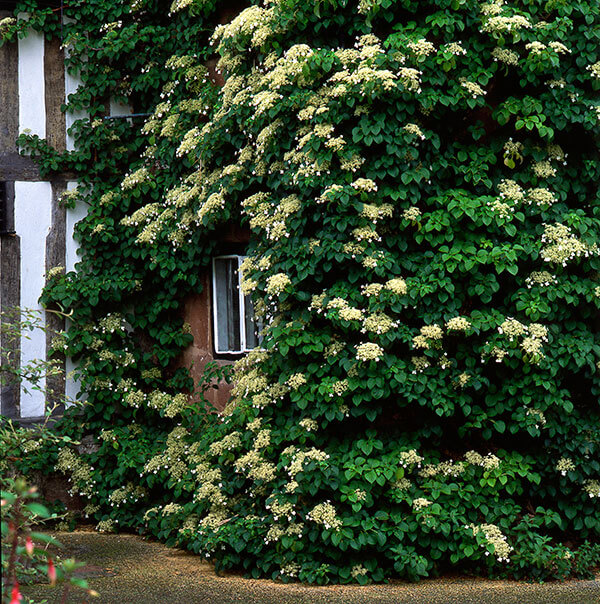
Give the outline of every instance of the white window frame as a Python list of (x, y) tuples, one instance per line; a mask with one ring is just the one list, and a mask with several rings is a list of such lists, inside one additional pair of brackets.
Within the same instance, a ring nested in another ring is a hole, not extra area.
[[(242, 292), (241, 283), (242, 278), (241, 271), (241, 265), (246, 256), (234, 254), (223, 255), (212, 257), (212, 296), (211, 296), (213, 320), (213, 344), (216, 355), (238, 355), (247, 353), (256, 348), (247, 348), (246, 341), (246, 329), (245, 320), (246, 312), (245, 297)], [(216, 260), (227, 260), (229, 259), (237, 259), (238, 282), (237, 287), (239, 299), (239, 314), (240, 344), (240, 350), (219, 350), (219, 333), (217, 311), (217, 294), (216, 271)]]

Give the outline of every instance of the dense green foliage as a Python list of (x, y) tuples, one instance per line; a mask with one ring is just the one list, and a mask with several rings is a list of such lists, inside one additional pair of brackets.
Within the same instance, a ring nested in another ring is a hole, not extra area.
[[(58, 468), (70, 472), (103, 528), (140, 527), (210, 557), (222, 568), (242, 568), (253, 575), (321, 582), (379, 581), (392, 576), (416, 578), (451, 568), (503, 576), (546, 578), (588, 573), (598, 555), (600, 478), (600, 214), (598, 145), (600, 56), (600, 10), (595, 2), (530, 0), (482, 3), (472, 0), (278, 1), (251, 6), (214, 34), (226, 85), (218, 91), (205, 75), (210, 2), (187, 2), (164, 27), (142, 1), (98, 20), (122, 19), (83, 44), (79, 57), (90, 61), (88, 110), (97, 109), (127, 73), (128, 98), (136, 110), (154, 109), (142, 129), (91, 119), (80, 123), (80, 149), (57, 163), (86, 168), (78, 195), (91, 205), (79, 229), (84, 256), (77, 273), (55, 278), (44, 299), (74, 313), (66, 351), (81, 358), (88, 408), (72, 425), (101, 437), (100, 451), (80, 456), (66, 449), (59, 453)], [(192, 387), (183, 370), (173, 370), (175, 356), (190, 340), (178, 314), (184, 296), (199, 289), (198, 269), (208, 262), (219, 228), (242, 220), (253, 232), (243, 283), (267, 323), (262, 346), (238, 365), (233, 400), (222, 422), (200, 415), (182, 393)], [(142, 88), (148, 57), (124, 43), (148, 21), (174, 45), (147, 47), (157, 55), (152, 85)], [(53, 162), (43, 143), (27, 139), (47, 169)], [(106, 89), (96, 82), (107, 65)], [(74, 33), (87, 27), (81, 17), (72, 27)]]

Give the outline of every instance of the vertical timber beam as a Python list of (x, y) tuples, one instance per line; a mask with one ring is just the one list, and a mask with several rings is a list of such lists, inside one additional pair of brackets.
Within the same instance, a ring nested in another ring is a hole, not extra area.
[(44, 84), (46, 115), (46, 140), (57, 152), (64, 152), (66, 148), (66, 122), (65, 115), (61, 110), (61, 106), (65, 99), (65, 80), (64, 53), (61, 47), (61, 42), (59, 38), (54, 38), (45, 41), (44, 56)]
[[(50, 230), (46, 239), (46, 260), (45, 267), (47, 272), (56, 267), (65, 267), (66, 253), (66, 209), (60, 205), (60, 199), (66, 189), (66, 182), (52, 182), (51, 223)], [(47, 397), (46, 402), (47, 410), (52, 410), (54, 415), (61, 415), (64, 410), (65, 378), (64, 374), (65, 364), (64, 354), (58, 354), (52, 355), (62, 371), (59, 375), (51, 375), (47, 377), (46, 383)], [(46, 312), (46, 360), (51, 358), (52, 341), (56, 334), (65, 329), (65, 321), (63, 316), (50, 312)]]
[[(66, 148), (66, 122), (65, 115), (60, 108), (65, 99), (65, 78), (64, 55), (59, 37), (45, 40), (44, 61), (46, 124), (46, 140), (57, 152), (64, 152)], [(58, 266), (66, 267), (66, 209), (60, 205), (60, 199), (66, 189), (66, 181), (52, 181), (51, 226), (46, 241), (46, 272)], [(59, 375), (48, 375), (46, 386), (47, 391), (46, 410), (52, 410), (53, 415), (61, 415), (64, 410), (65, 378), (64, 374), (65, 364), (64, 355), (56, 353), (53, 358), (59, 365), (62, 371)], [(46, 360), (51, 358), (52, 341), (57, 333), (65, 329), (65, 321), (63, 316), (50, 312), (46, 312)]]
[[(2, 324), (0, 331), (1, 366), (9, 368), (10, 373), (18, 371), (20, 365), (20, 338), (11, 336), (10, 332), (6, 329), (8, 321), (20, 319), (16, 310), (20, 303), (20, 238), (14, 233), (0, 234), (0, 310), (4, 313), (1, 318)], [(9, 418), (14, 419), (20, 416), (20, 384), (9, 377), (12, 374), (3, 372), (0, 382), (0, 413)], [(14, 182), (6, 182), (6, 231), (14, 231)]]
[[(0, 97), (2, 104), (0, 124), (0, 156), (16, 152), (15, 141), (19, 132), (19, 102), (17, 73), (18, 69), (18, 45), (14, 43), (0, 45)], [(0, 11), (0, 19), (11, 15), (10, 11)]]
[[(0, 310), (3, 314), (0, 318), (0, 348), (3, 352), (0, 359), (0, 365), (12, 372), (18, 371), (20, 364), (20, 339), (10, 337), (7, 329), (12, 311), (20, 304), (20, 239), (14, 232), (14, 184), (9, 174), (8, 164), (12, 163), (17, 155), (15, 144), (19, 128), (18, 63), (18, 45), (14, 42), (0, 47), (0, 97), (2, 104), (0, 123), (0, 179), (4, 184), (3, 192), (6, 204), (4, 229), (5, 233), (0, 235)], [(0, 380), (0, 414), (10, 418), (17, 418), (20, 412), (19, 403), (20, 387), (10, 377), (9, 373), (2, 372)], [(0, 11), (0, 19), (13, 15), (11, 11)]]

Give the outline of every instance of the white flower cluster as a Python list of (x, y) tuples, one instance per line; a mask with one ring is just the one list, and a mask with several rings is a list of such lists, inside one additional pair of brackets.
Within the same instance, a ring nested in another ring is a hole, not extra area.
[(237, 448), (241, 445), (241, 434), (237, 430), (226, 435), (223, 439), (214, 442), (210, 445), (209, 450), (210, 454), (215, 455), (219, 455)]
[(292, 523), (286, 527), (278, 523), (273, 523), (269, 528), (264, 540), (265, 544), (272, 542), (276, 542), (284, 536), (293, 536), (301, 538), (304, 525), (301, 523)]
[(471, 451), (466, 452), (464, 457), (466, 462), (473, 465), (477, 465), (487, 470), (495, 469), (500, 466), (501, 461), (498, 457), (491, 453), (489, 453), (484, 456), (481, 455), (475, 451), (471, 450)]
[(286, 576), (293, 578), (298, 577), (298, 574), (302, 568), (300, 564), (294, 563), (290, 563), (283, 565), (280, 569), (280, 574)]
[(94, 491), (95, 485), (97, 481), (92, 478), (92, 473), (94, 468), (85, 462), (73, 451), (65, 447), (59, 450), (56, 468), (59, 471), (69, 476), (68, 481), (74, 484), (68, 492), (72, 495), (77, 493), (90, 497)]
[[(513, 549), (508, 543), (506, 537), (496, 525), (492, 524), (482, 524), (480, 525), (469, 525), (465, 527), (472, 529), (474, 535), (483, 535), (486, 541), (494, 547), (494, 552), (499, 562), (508, 562), (510, 553)], [(485, 551), (485, 556), (489, 555), (489, 551)], [(485, 543), (481, 545), (485, 547)]]
[(538, 41), (533, 41), (525, 45), (526, 50), (528, 50), (531, 55), (536, 56), (541, 55), (543, 51), (547, 50), (548, 47), (544, 44)]
[(535, 205), (539, 207), (549, 207), (556, 203), (557, 199), (554, 193), (549, 190), (545, 188), (535, 188), (527, 191), (525, 200), (527, 204), (531, 205)]
[(356, 579), (360, 576), (365, 576), (368, 574), (368, 570), (365, 567), (361, 565), (354, 565), (351, 570), (351, 574), (352, 578)]
[(404, 210), (402, 215), (404, 219), (409, 221), (414, 222), (418, 221), (422, 214), (421, 210), (418, 207), (414, 206)]
[(421, 464), (424, 459), (423, 457), (419, 455), (415, 449), (404, 451), (400, 452), (398, 456), (399, 464), (401, 467), (406, 468), (412, 465), (416, 465), (419, 469), (421, 466)]
[(361, 292), (364, 296), (369, 297), (378, 297), (385, 285), (378, 283), (370, 283), (365, 285), (361, 286)]
[(111, 492), (108, 497), (111, 507), (119, 507), (128, 503), (135, 503), (140, 499), (144, 497), (147, 493), (146, 489), (140, 486), (136, 486), (131, 482)]
[(512, 33), (524, 29), (530, 29), (532, 26), (531, 22), (525, 17), (521, 15), (515, 15), (511, 16), (492, 16), (483, 23), (481, 30), (484, 32), (488, 32), (495, 36), (499, 37), (505, 33)]
[(389, 291), (396, 295), (401, 296), (407, 294), (407, 287), (406, 283), (403, 279), (399, 278), (393, 278), (385, 283), (384, 288)]
[(267, 280), (266, 292), (271, 297), (277, 296), (284, 292), (287, 287), (291, 285), (291, 281), (289, 277), (284, 273), (279, 273), (269, 277)]
[(419, 126), (415, 124), (411, 123), (407, 124), (403, 127), (404, 131), (422, 140), (425, 140), (425, 136)]
[(284, 450), (283, 454), (289, 454), (293, 457), (291, 461), (285, 468), (292, 479), (300, 472), (303, 470), (304, 463), (308, 461), (325, 462), (331, 457), (328, 454), (321, 450), (314, 448), (309, 449), (305, 451), (297, 451), (295, 447), (292, 446), (285, 450)]
[(504, 4), (504, 0), (492, 0), (491, 2), (482, 4), (480, 6), (480, 10), (482, 15), (486, 16), (490, 16), (497, 15), (501, 13), (503, 9), (502, 8)]
[(51, 279), (55, 277), (60, 276), (65, 271), (65, 267), (63, 266), (56, 266), (52, 268), (47, 272), (47, 279)]
[(428, 359), (424, 356), (411, 356), (411, 362), (415, 368), (412, 370), (412, 374), (416, 374), (421, 373), (430, 366)]
[(456, 56), (465, 55), (467, 54), (467, 52), (460, 42), (451, 42), (442, 47), (442, 50)]
[(286, 384), (293, 390), (297, 390), (301, 386), (307, 383), (307, 379), (303, 373), (297, 373), (292, 375), (287, 379)]
[(136, 171), (126, 176), (123, 180), (121, 184), (121, 189), (124, 191), (134, 189), (138, 185), (145, 181), (149, 179), (149, 170), (145, 167), (141, 167)]
[(504, 179), (498, 183), (498, 187), (499, 193), (501, 198), (512, 201), (517, 202), (521, 202), (524, 198), (524, 192), (522, 188), (514, 180), (508, 179)]
[(464, 317), (458, 316), (452, 318), (448, 320), (446, 324), (446, 328), (450, 331), (459, 331), (464, 332), (468, 331), (471, 327), (471, 322)]
[(524, 334), (526, 331), (526, 326), (514, 318), (509, 317), (504, 320), (498, 328), (499, 334), (508, 335), (509, 341), (513, 341), (517, 337)]
[(431, 505), (432, 503), (433, 502), (425, 498), (417, 498), (413, 500), (412, 504), (413, 508), (415, 511), (419, 511)]
[(439, 476), (452, 477), (454, 478), (460, 476), (465, 470), (465, 462), (453, 462), (453, 459), (436, 464), (427, 464), (419, 473), (419, 475), (425, 478), (431, 478)]
[(377, 334), (384, 334), (398, 326), (398, 322), (393, 320), (389, 316), (384, 313), (376, 313), (366, 317), (363, 322), (363, 328), (360, 330), (364, 333), (369, 332)]
[(573, 234), (571, 228), (558, 222), (553, 225), (544, 224), (545, 228), (540, 242), (545, 246), (541, 250), (540, 254), (544, 261), (555, 264), (561, 264), (564, 268), (568, 262), (576, 258), (584, 257), (586, 258), (598, 254), (600, 249), (596, 243), (589, 245), (583, 242)]
[(197, 146), (200, 141), (199, 134), (199, 129), (196, 127), (187, 132), (184, 136), (179, 146), (176, 151), (176, 157), (182, 157), (195, 150)]
[(362, 178), (358, 178), (350, 185), (358, 191), (369, 192), (377, 192), (377, 185), (373, 180), (369, 179)]
[(519, 55), (515, 52), (505, 48), (497, 47), (492, 50), (492, 56), (495, 62), (499, 62), (509, 66), (517, 66), (519, 62)]
[(377, 232), (372, 226), (366, 226), (357, 228), (352, 231), (352, 235), (355, 240), (359, 242), (366, 241), (381, 241), (381, 236)]
[(471, 380), (471, 376), (468, 373), (464, 372), (459, 374), (454, 382), (454, 387), (457, 388), (461, 388), (467, 385), (467, 383)]
[(418, 94), (421, 92), (421, 81), (420, 77), (422, 74), (422, 72), (416, 69), (407, 67), (401, 67), (398, 72), (398, 77), (400, 81), (408, 91), (415, 92)]
[(3, 36), (10, 31), (10, 29), (16, 25), (17, 21), (14, 17), (6, 17), (1, 19), (0, 20), (0, 36)]
[(435, 45), (423, 38), (413, 41), (409, 41), (407, 44), (407, 49), (417, 56), (420, 57), (426, 57), (436, 52)]
[(363, 217), (367, 218), (375, 223), (379, 220), (383, 218), (390, 218), (393, 214), (393, 207), (389, 204), (383, 204), (379, 206), (365, 203), (360, 213)]
[(539, 428), (541, 424), (541, 426), (545, 425), (547, 421), (544, 414), (541, 410), (537, 409), (530, 409), (526, 408), (526, 416), (532, 417), (536, 423), (535, 424), (535, 428)]
[(413, 337), (413, 347), (416, 349), (430, 349), (431, 347), (438, 348), (441, 346), (441, 341), (443, 337), (443, 329), (437, 324), (421, 326), (419, 335)]
[[(250, 36), (251, 46), (260, 47), (273, 32), (271, 25), (271, 21), (273, 17), (272, 9), (266, 9), (259, 6), (250, 6), (244, 10), (228, 24), (217, 26), (212, 37), (213, 43), (220, 40), (222, 46), (224, 42), (238, 39), (243, 36)], [(222, 53), (227, 55), (227, 51), (223, 48)]]
[(560, 42), (556, 41), (552, 41), (547, 45), (557, 54), (571, 54), (571, 50), (570, 49)]
[(568, 471), (575, 471), (576, 467), (574, 463), (570, 458), (566, 457), (562, 457), (556, 464), (555, 469), (560, 472), (562, 476), (566, 476)]
[(355, 497), (357, 501), (366, 501), (367, 497), (367, 492), (361, 489), (355, 489), (354, 494)]
[(461, 79), (460, 84), (473, 99), (475, 99), (478, 97), (483, 96), (488, 93), (478, 84), (474, 82), (469, 81), (465, 79)]
[(325, 529), (329, 529), (338, 530), (343, 524), (341, 519), (337, 515), (337, 511), (329, 500), (317, 505), (308, 513), (307, 518), (317, 524), (324, 526)]
[(374, 343), (369, 342), (367, 343), (363, 343), (356, 346), (356, 356), (357, 360), (364, 362), (370, 361), (372, 360), (377, 362), (383, 358), (384, 350), (379, 345)]
[(596, 79), (600, 79), (600, 61), (586, 67), (586, 70), (590, 72), (591, 76)]
[(313, 419), (309, 418), (305, 418), (301, 420), (300, 419), (299, 425), (307, 432), (316, 431), (318, 428), (318, 422)]
[(116, 529), (115, 525), (118, 521), (117, 520), (107, 519), (108, 520), (103, 520), (99, 522), (96, 526), (96, 530), (99, 532), (103, 532), (110, 533), (114, 532)]
[(590, 498), (600, 498), (600, 480), (595, 480), (591, 479), (584, 482), (584, 490)]

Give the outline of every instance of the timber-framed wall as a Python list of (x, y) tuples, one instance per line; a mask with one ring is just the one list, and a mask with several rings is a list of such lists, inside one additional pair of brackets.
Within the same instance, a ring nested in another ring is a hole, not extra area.
[[(73, 239), (73, 225), (84, 215), (81, 208), (67, 211), (60, 203), (60, 198), (70, 185), (68, 175), (60, 174), (49, 180), (43, 180), (34, 162), (28, 157), (20, 156), (15, 141), (20, 133), (27, 130), (45, 139), (59, 152), (73, 146), (67, 131), (67, 120), (60, 107), (65, 101), (67, 89), (73, 90), (77, 84), (73, 77), (65, 72), (64, 53), (59, 39), (46, 40), (41, 33), (30, 31), (26, 37), (0, 46), (0, 187), (3, 219), (0, 231), (0, 311), (10, 313), (16, 308), (39, 310), (43, 330), (37, 330), (17, 341), (9, 341), (6, 334), (0, 335), (2, 348), (8, 352), (1, 362), (17, 369), (35, 358), (47, 359), (53, 333), (64, 328), (64, 320), (55, 314), (45, 313), (38, 302), (48, 270), (58, 266), (73, 268), (76, 260), (76, 245)], [(8, 383), (0, 387), (0, 411), (4, 416), (33, 422), (43, 417), (47, 406), (43, 392), (28, 391), (27, 384)], [(48, 402), (61, 399), (63, 394), (77, 395), (77, 384), (54, 377), (42, 385), (54, 394)], [(15, 3), (2, 0), (0, 4), (0, 19), (12, 16)], [(6, 322), (8, 318), (5, 313), (2, 320)], [(49, 2), (52, 6), (61, 4)]]

